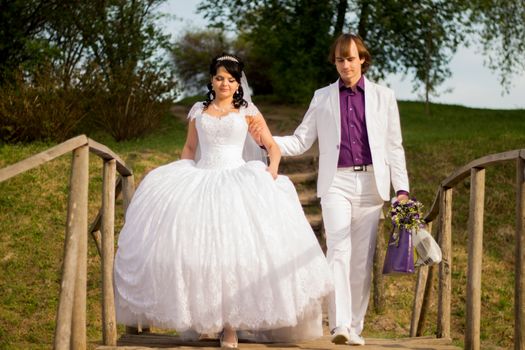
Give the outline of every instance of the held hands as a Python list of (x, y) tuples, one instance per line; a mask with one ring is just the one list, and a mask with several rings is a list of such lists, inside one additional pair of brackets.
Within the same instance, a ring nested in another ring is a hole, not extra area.
[(263, 121), (257, 119), (253, 116), (247, 116), (249, 122), (248, 125), (248, 129), (252, 137), (259, 146), (263, 146), (262, 137), (262, 133), (264, 125), (263, 126)]
[(278, 177), (278, 171), (277, 166), (272, 166), (272, 164), (270, 164), (267, 168), (266, 170), (271, 174), (274, 180)]
[(274, 180), (278, 177), (278, 168), (281, 157), (281, 154), (279, 148), (275, 143), (272, 136), (270, 131), (267, 126), (262, 115), (255, 116), (245, 116), (248, 124), (248, 129), (252, 137), (259, 146), (264, 146), (269, 156), (270, 160), (270, 164), (266, 169), (272, 176)]

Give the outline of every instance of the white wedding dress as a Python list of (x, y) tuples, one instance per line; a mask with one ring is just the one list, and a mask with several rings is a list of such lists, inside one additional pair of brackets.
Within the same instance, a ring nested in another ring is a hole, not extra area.
[(207, 115), (199, 101), (191, 110), (188, 118), (196, 120), (201, 158), (196, 164), (193, 160), (179, 160), (151, 171), (140, 184), (127, 211), (125, 224), (119, 236), (114, 272), (117, 319), (119, 323), (175, 329), (179, 332), (210, 333), (220, 332), (226, 323), (236, 329), (253, 331), (257, 339), (264, 341), (297, 341), (321, 336), (321, 299), (332, 290), (331, 275), (325, 258), (301, 207), (295, 188), (288, 178), (280, 175), (275, 181), (262, 161), (244, 161), (242, 155), (243, 147), (248, 134), (245, 116), (259, 112), (253, 104), (220, 118)]

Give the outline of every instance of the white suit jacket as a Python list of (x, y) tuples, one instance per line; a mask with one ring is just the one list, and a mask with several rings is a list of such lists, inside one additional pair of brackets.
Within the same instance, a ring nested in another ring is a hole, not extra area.
[[(386, 201), (390, 200), (390, 188), (391, 182), (395, 191), (402, 190), (409, 191), (409, 186), (399, 118), (399, 114), (394, 92), (390, 89), (371, 82), (365, 78), (365, 118), (375, 177), (378, 191), (382, 199)], [(337, 169), (341, 136), (341, 121), (339, 96), (339, 81), (316, 91), (302, 122), (291, 136), (275, 137), (274, 138), (284, 156), (293, 156), (302, 154), (311, 147), (315, 140), (319, 139), (319, 169), (317, 185), (317, 196), (321, 197), (326, 194), (331, 185)]]

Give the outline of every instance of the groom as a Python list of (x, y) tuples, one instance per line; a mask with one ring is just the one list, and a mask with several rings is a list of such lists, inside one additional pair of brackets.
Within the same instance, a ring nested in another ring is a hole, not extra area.
[[(370, 66), (371, 56), (360, 37), (350, 34), (342, 34), (333, 43), (329, 59), (334, 63), (340, 78), (332, 84), (316, 91), (302, 122), (291, 136), (274, 137), (284, 156), (300, 155), (310, 148), (315, 141), (319, 139), (319, 171), (316, 194), (321, 198), (322, 213), (327, 241), (327, 258), (332, 271), (335, 289), (329, 300), (329, 323), (332, 335), (332, 342), (337, 344), (364, 345), (365, 341), (361, 335), (369, 299), (372, 266), (378, 222), (384, 202), (389, 200), (391, 182), (399, 200), (408, 198), (409, 187), (397, 105), (393, 90), (370, 81), (363, 75)], [(258, 125), (251, 125), (250, 129), (257, 129)]]

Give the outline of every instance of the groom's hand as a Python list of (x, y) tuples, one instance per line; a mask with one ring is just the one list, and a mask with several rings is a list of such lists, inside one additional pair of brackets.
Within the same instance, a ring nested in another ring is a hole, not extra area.
[(262, 136), (262, 131), (264, 126), (262, 121), (252, 117), (248, 117), (249, 121), (248, 129), (252, 137), (259, 146), (263, 145), (261, 134)]
[(406, 191), (405, 191), (402, 190), (397, 192), (397, 200), (398, 202), (402, 202), (408, 200), (409, 198), (409, 193)]

